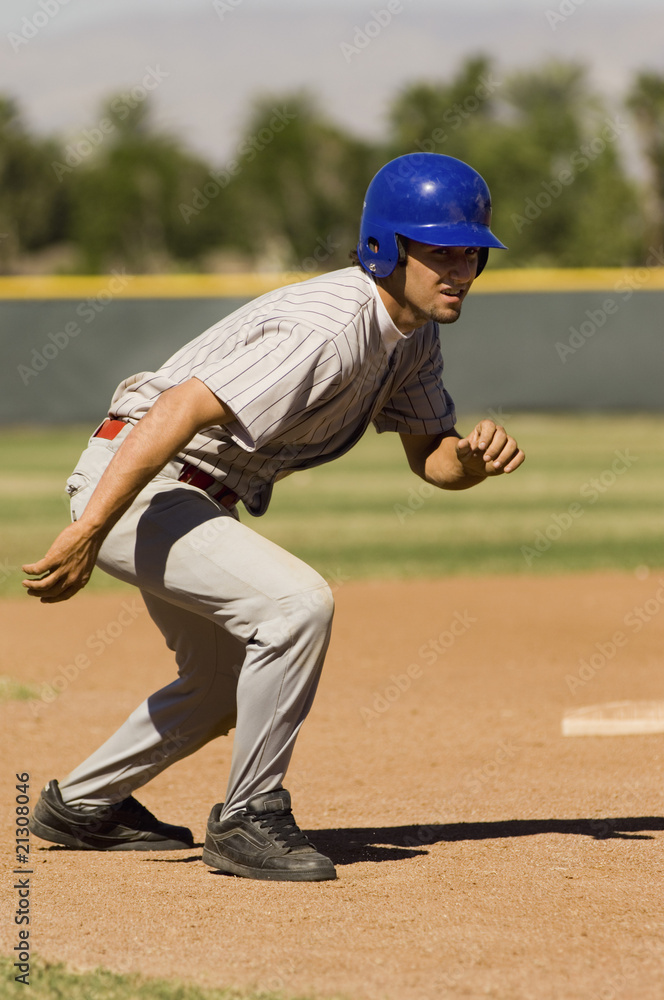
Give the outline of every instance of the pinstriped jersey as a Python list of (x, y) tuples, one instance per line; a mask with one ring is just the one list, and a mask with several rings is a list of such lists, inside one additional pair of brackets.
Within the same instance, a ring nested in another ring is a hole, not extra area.
[(119, 384), (108, 414), (135, 423), (164, 391), (193, 377), (200, 379), (234, 415), (232, 422), (198, 432), (178, 457), (204, 471), (237, 493), (251, 514), (260, 515), (267, 509), (274, 481), (289, 473), (331, 461), (352, 448), (372, 422), (377, 430), (417, 434), (434, 434), (451, 430), (455, 423), (454, 406), (442, 383), (443, 367), (437, 325), (432, 321), (404, 336), (389, 317), (372, 278), (358, 267), (350, 267), (267, 293), (238, 309), (180, 349), (156, 371), (137, 374)]

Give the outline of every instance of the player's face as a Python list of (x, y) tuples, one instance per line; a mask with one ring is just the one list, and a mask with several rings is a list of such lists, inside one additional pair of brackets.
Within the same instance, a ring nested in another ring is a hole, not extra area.
[(415, 329), (430, 320), (445, 324), (456, 322), (459, 317), (462, 303), (469, 290), (476, 275), (478, 263), (478, 247), (440, 247), (409, 241), (408, 245), (406, 266), (396, 269), (382, 284), (393, 299), (398, 317), (392, 316), (398, 328), (405, 332)]

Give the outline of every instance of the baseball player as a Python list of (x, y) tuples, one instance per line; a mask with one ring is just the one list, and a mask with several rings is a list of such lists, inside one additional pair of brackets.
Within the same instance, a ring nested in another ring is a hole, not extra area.
[(525, 458), (514, 439), (490, 419), (483, 420), (464, 438), (456, 431), (453, 403), (443, 386), (438, 325), (456, 322), (473, 281), (486, 265), (489, 249), (504, 247), (490, 230), (490, 194), (482, 176), (462, 161), (436, 153), (401, 156), (380, 169), (367, 190), (354, 266), (273, 291), (241, 307), (186, 345), (155, 371), (132, 375), (117, 387), (106, 418), (93, 434), (67, 484), (73, 518), (42, 559), (25, 567), (27, 592), (48, 604), (69, 599), (87, 583), (94, 565), (139, 587), (150, 615), (175, 654), (179, 675), (140, 705), (114, 734), (61, 782), (48, 781), (30, 820), (32, 833), (56, 844), (96, 850), (176, 850), (194, 846), (190, 830), (160, 822), (131, 794), (166, 767), (236, 727), (226, 799), (211, 808), (202, 860), (216, 870), (256, 879), (312, 881), (337, 877), (331, 860), (318, 852), (297, 826), (283, 782), (300, 727), (312, 705), (330, 634), (333, 606), (330, 589), (318, 573), (238, 520), (238, 501), (255, 517), (266, 512), (275, 483), (283, 476), (327, 462), (350, 450), (372, 423), (379, 432), (399, 432), (412, 472), (441, 489), (461, 490), (517, 469)]

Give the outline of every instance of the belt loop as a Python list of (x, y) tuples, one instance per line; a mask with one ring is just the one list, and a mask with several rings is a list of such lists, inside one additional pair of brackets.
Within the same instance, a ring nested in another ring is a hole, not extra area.
[(199, 488), (227, 509), (235, 506), (239, 499), (238, 495), (231, 489), (220, 483), (207, 473), (186, 462), (178, 478), (180, 482)]
[(92, 436), (107, 440), (112, 440), (118, 436), (128, 425), (126, 421), (120, 420), (116, 418), (106, 418), (97, 429)]

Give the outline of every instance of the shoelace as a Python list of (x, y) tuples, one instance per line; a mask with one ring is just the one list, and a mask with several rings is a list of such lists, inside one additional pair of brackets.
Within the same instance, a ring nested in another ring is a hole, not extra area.
[(271, 834), (286, 847), (290, 849), (297, 847), (311, 846), (309, 841), (297, 825), (291, 810), (279, 810), (279, 811), (256, 814), (250, 814), (257, 823)]

